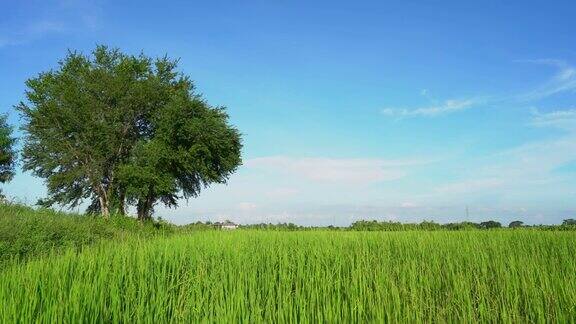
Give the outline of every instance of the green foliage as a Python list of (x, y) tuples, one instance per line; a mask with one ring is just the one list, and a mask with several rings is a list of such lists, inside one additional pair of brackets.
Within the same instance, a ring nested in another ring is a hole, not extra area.
[(467, 230), (478, 229), (480, 228), (479, 224), (467, 221), (464, 222), (443, 224), (442, 227), (449, 230)]
[(205, 222), (197, 221), (197, 222), (184, 225), (179, 227), (179, 231), (184, 232), (188, 232), (200, 230), (214, 230), (216, 229), (215, 225), (210, 222)]
[(576, 239), (574, 232), (554, 232), (519, 229), (512, 231), (358, 232), (285, 232), (240, 230), (232, 231), (207, 231), (150, 240), (130, 239), (122, 245), (104, 242), (78, 254), (74, 251), (55, 257), (47, 257), (0, 271), (1, 322), (80, 322), (143, 323), (162, 322), (283, 323), (287, 322), (344, 323), (571, 323), (576, 317), (576, 266), (573, 253)]
[(171, 233), (175, 231), (173, 226), (160, 223), (147, 223), (143, 224), (131, 218), (123, 216), (113, 216), (107, 222), (99, 217), (84, 216), (76, 214), (61, 213), (48, 209), (40, 209), (36, 210), (25, 206), (9, 204), (0, 204), (0, 266), (9, 260), (23, 260), (47, 254), (53, 251), (61, 251), (67, 248), (79, 249), (103, 240), (114, 239), (119, 240), (131, 237), (149, 237)]
[(120, 167), (119, 176), (122, 184), (125, 188), (128, 201), (137, 202), (141, 218), (149, 217), (151, 208), (158, 199), (169, 207), (176, 206), (180, 191), (184, 198), (196, 197), (202, 188), (214, 183), (224, 183), (241, 162), (240, 155), (240, 136), (237, 130), (227, 125), (227, 116), (223, 109), (210, 107), (198, 97), (191, 97), (186, 94), (175, 98), (153, 116), (153, 134), (151, 138), (138, 142), (134, 149), (130, 161)]
[(99, 45), (89, 57), (72, 51), (60, 64), (58, 69), (43, 73), (27, 81), (27, 101), (17, 105), (24, 122), (22, 128), (24, 132), (23, 168), (46, 180), (49, 196), (41, 202), (46, 206), (54, 204), (76, 206), (86, 198), (92, 201), (89, 211), (106, 215), (113, 211), (124, 212), (126, 202), (136, 205), (141, 219), (150, 219), (153, 206), (159, 200), (168, 206), (175, 206), (179, 197), (196, 197), (202, 188), (214, 182), (223, 183), (240, 163), (241, 136), (236, 129), (227, 124), (227, 116), (222, 108), (211, 107), (196, 94), (191, 80), (176, 71), (177, 61), (165, 57), (154, 60), (143, 55), (132, 56)]
[(481, 222), (479, 225), (480, 227), (484, 229), (488, 229), (501, 228), (501, 223), (500, 223), (496, 221), (491, 220), (489, 221)]
[[(16, 140), (12, 136), (12, 128), (8, 125), (6, 120), (8, 116), (4, 115), (0, 117), (0, 183), (4, 183), (9, 181), (13, 178), (14, 174), (14, 170), (16, 158), (16, 154), (14, 149), (14, 145)], [(0, 193), (1, 196), (1, 190)]]
[(513, 222), (509, 223), (508, 227), (511, 228), (518, 228), (524, 226), (524, 223), (521, 221), (511, 221)]
[(93, 58), (71, 51), (66, 58), (60, 62), (58, 69), (42, 73), (26, 82), (28, 88), (26, 92), (28, 103), (22, 102), (17, 107), (21, 114), (23, 121), (22, 129), (25, 133), (23, 153), (23, 168), (38, 176), (46, 179), (48, 198), (42, 201), (47, 206), (57, 203), (74, 207), (84, 199), (104, 199), (103, 204), (108, 202), (108, 195), (112, 193), (116, 166), (121, 160), (125, 159), (139, 126), (133, 122), (136, 117), (147, 113), (144, 108), (151, 106), (146, 94), (152, 90), (147, 80), (152, 73), (152, 66), (149, 58), (128, 56), (99, 45), (93, 53)]
[(239, 227), (246, 229), (270, 230), (280, 230), (289, 231), (304, 230), (308, 229), (308, 228), (291, 223), (280, 223), (276, 224), (268, 223), (260, 223), (258, 224), (242, 225)]
[(350, 227), (351, 230), (362, 231), (394, 231), (417, 230), (439, 230), (445, 227), (444, 226), (434, 222), (428, 221), (424, 221), (418, 224), (412, 223), (406, 223), (387, 221), (383, 222), (379, 222), (375, 220), (369, 221), (361, 220), (353, 223)]
[[(454, 231), (484, 229), (501, 228), (500, 223), (492, 221), (477, 223), (467, 221), (455, 223), (450, 223), (440, 224), (429, 221), (424, 221), (420, 223), (407, 223), (387, 221), (367, 220), (361, 220), (353, 223), (349, 227), (325, 226), (302, 226), (291, 223), (276, 223), (278, 224), (267, 223), (240, 225), (241, 228), (248, 229), (289, 231), (300, 230), (341, 230), (364, 231), (428, 231), (445, 230)], [(566, 220), (560, 225), (525, 225), (520, 221), (514, 221), (509, 224), (509, 228), (516, 228), (521, 227), (526, 229), (558, 231), (571, 230), (576, 230), (576, 225), (569, 225), (570, 220)]]

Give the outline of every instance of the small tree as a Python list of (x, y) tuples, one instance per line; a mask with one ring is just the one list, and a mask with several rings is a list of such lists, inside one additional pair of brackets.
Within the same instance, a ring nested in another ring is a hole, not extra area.
[[(0, 183), (5, 183), (9, 181), (13, 178), (14, 174), (14, 169), (15, 165), (16, 155), (14, 148), (15, 140), (12, 136), (12, 128), (7, 123), (7, 117), (7, 115), (0, 116)], [(2, 191), (0, 189), (0, 196), (3, 197)]]
[(500, 228), (501, 228), (501, 223), (496, 221), (490, 220), (491, 221), (482, 222), (479, 224), (481, 228), (487, 229)]
[(516, 220), (518, 221), (513, 221), (510, 223), (509, 223), (508, 227), (511, 228), (518, 228), (523, 226), (525, 224), (521, 221)]
[(417, 225), (417, 228), (425, 230), (437, 230), (441, 228), (441, 225), (432, 221), (422, 221), (421, 223)]
[(567, 226), (576, 226), (576, 219), (567, 219), (563, 220), (563, 221), (562, 225)]

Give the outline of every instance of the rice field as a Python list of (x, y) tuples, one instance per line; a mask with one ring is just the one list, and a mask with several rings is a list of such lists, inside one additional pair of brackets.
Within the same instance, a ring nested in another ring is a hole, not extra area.
[(70, 250), (62, 254), (42, 257), (29, 262), (13, 264), (0, 271), (0, 322), (194, 322), (303, 322), (574, 322), (576, 317), (576, 236), (574, 232), (548, 232), (534, 230), (402, 232), (273, 232), (238, 230), (229, 232), (209, 231), (148, 240), (135, 239), (120, 243), (111, 241), (100, 243), (81, 252)]

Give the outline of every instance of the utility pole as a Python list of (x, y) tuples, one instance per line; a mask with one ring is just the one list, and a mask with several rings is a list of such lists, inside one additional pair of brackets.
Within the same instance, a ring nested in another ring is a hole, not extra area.
[(467, 204), (466, 207), (466, 221), (469, 221), (469, 209)]

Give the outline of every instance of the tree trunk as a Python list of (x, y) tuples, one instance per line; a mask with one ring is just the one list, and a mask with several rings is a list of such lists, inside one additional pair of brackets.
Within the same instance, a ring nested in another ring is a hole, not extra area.
[(143, 199), (139, 199), (137, 205), (137, 210), (138, 218), (140, 221), (151, 220), (152, 216), (152, 209), (154, 202), (154, 198), (152, 194), (152, 190), (150, 189), (148, 195)]
[(109, 196), (108, 196), (106, 191), (101, 184), (100, 186), (99, 184), (97, 191), (100, 206), (100, 210), (101, 214), (105, 219), (109, 219), (110, 213), (110, 207)]
[(126, 194), (124, 189), (122, 188), (119, 189), (118, 204), (118, 211), (120, 215), (126, 215), (125, 206), (125, 196)]
[(143, 200), (141, 199), (139, 199), (137, 205), (137, 217), (139, 221), (144, 221), (144, 220), (146, 216), (145, 204)]
[(109, 204), (106, 196), (104, 195), (99, 195), (99, 199), (101, 215), (106, 219), (109, 219), (110, 214), (109, 211)]

